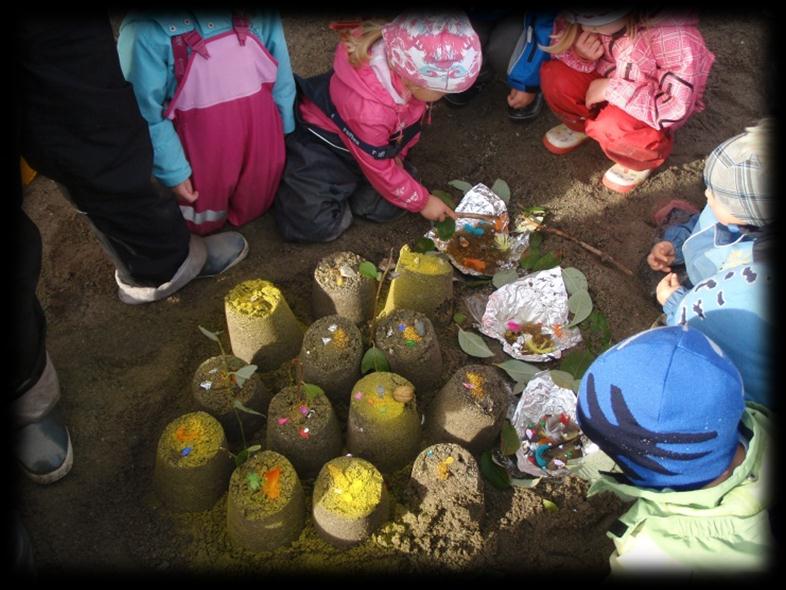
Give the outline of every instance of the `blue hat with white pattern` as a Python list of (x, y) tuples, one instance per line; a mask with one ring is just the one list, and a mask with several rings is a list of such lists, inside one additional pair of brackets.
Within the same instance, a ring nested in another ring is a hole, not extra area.
[(739, 371), (716, 344), (698, 330), (685, 326), (670, 326), (647, 330), (629, 338), (603, 353), (589, 367), (581, 381), (577, 409), (578, 424), (584, 433), (618, 464), (631, 483), (640, 487), (660, 489), (669, 487), (676, 490), (697, 489), (721, 475), (731, 464), (739, 440), (738, 427), (744, 408), (744, 389)]

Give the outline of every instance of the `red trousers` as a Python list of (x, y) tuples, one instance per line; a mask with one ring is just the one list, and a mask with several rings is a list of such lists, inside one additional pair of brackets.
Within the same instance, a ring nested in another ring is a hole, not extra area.
[(573, 130), (583, 132), (597, 141), (608, 158), (628, 168), (635, 170), (653, 169), (662, 165), (671, 152), (673, 140), (668, 130), (656, 130), (617, 107), (604, 102), (588, 110), (585, 102), (585, 96), (590, 83), (603, 76), (595, 72), (587, 73), (577, 71), (558, 60), (552, 58), (542, 65), (540, 73), (543, 96), (552, 112), (567, 126)]

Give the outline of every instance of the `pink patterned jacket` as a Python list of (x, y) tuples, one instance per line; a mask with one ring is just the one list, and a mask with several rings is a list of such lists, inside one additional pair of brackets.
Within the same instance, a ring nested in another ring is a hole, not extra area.
[[(715, 56), (707, 48), (698, 27), (698, 18), (693, 15), (664, 14), (640, 24), (633, 39), (627, 36), (625, 30), (612, 36), (600, 35), (605, 52), (596, 62), (589, 62), (578, 57), (572, 49), (554, 56), (576, 70), (584, 72), (597, 72), (610, 80), (605, 97), (608, 102), (622, 109), (635, 118), (658, 130), (666, 129), (675, 130), (683, 125), (693, 113), (704, 109), (702, 98)], [(566, 28), (564, 21), (558, 17), (555, 21), (554, 30), (555, 34)]]
[[(347, 52), (343, 43), (338, 44), (333, 64), (334, 73), (330, 81), (330, 96), (338, 112), (350, 128), (364, 141), (373, 145), (386, 145), (391, 136), (421, 119), (426, 111), (427, 104), (415, 98), (406, 90), (398, 76), (389, 70), (380, 39), (372, 48), (372, 61), (355, 69), (349, 62)], [(307, 122), (338, 134), (347, 149), (351, 152), (370, 184), (386, 199), (395, 205), (412, 212), (419, 212), (427, 205), (429, 190), (413, 178), (400, 162), (419, 140), (420, 134), (416, 135), (395, 159), (375, 159), (351, 142), (314, 103), (306, 99), (300, 106), (301, 115)], [(386, 87), (381, 81), (372, 64), (390, 85)], [(397, 95), (399, 102), (391, 95), (391, 91)]]

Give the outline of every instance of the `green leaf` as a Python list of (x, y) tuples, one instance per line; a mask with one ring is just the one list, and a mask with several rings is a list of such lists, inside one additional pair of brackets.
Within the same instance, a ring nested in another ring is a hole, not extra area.
[(588, 287), (588, 283), (585, 275), (579, 270), (573, 267), (570, 267), (562, 269), (562, 275), (568, 295), (581, 291), (587, 291)]
[(242, 367), (236, 371), (230, 373), (235, 375), (236, 382), (238, 386), (242, 388), (245, 382), (252, 377), (255, 373), (257, 369), (257, 365), (246, 365)]
[(473, 185), (463, 180), (454, 179), (448, 182), (448, 185), (452, 186), (457, 189), (465, 193), (472, 189)]
[(458, 312), (456, 312), (453, 316), (453, 320), (455, 323), (460, 325), (463, 324), (467, 317), (464, 313)]
[(541, 233), (532, 233), (529, 237), (529, 243), (528, 247), (531, 249), (534, 248), (539, 251), (543, 241), (543, 237)]
[(502, 179), (497, 178), (494, 182), (491, 188), (492, 192), (493, 192), (507, 205), (510, 200), (511, 192), (508, 183)]
[(524, 489), (535, 487), (539, 482), (543, 478), (537, 477), (530, 479), (525, 479), (511, 478), (510, 481), (512, 486), (517, 487), (526, 488)]
[(480, 457), (479, 468), (482, 475), (491, 485), (500, 490), (505, 490), (511, 488), (510, 477), (506, 470), (493, 462), (490, 450), (486, 450)]
[(437, 222), (434, 225), (436, 229), (438, 235), (441, 240), (446, 241), (450, 239), (455, 232), (455, 220), (450, 217), (446, 217), (443, 221)]
[(507, 420), (505, 420), (502, 427), (500, 441), (501, 452), (505, 455), (514, 455), (521, 445), (521, 442), (518, 434), (512, 424)]
[(521, 382), (516, 382), (513, 387), (512, 390), (513, 395), (517, 395), (523, 392), (527, 385), (528, 381), (523, 381)]
[(422, 236), (416, 240), (413, 247), (413, 251), (416, 252), (423, 253), (436, 250), (436, 246), (433, 240), (429, 238)]
[(557, 255), (550, 251), (545, 253), (542, 257), (537, 260), (532, 267), (532, 271), (537, 271), (549, 269), (559, 265), (560, 263), (560, 259)]
[(544, 498), (542, 501), (543, 505), (545, 509), (551, 512), (557, 512), (559, 508), (558, 507), (553, 501)]
[(249, 451), (249, 454), (254, 453), (262, 449), (262, 446), (259, 444), (255, 444), (257, 445), (252, 445), (248, 447), (247, 448), (248, 453)]
[(482, 337), (477, 334), (459, 328), (458, 337), (459, 344), (462, 350), (469, 355), (481, 358), (485, 358), (494, 356), (494, 354), (488, 347)]
[(308, 383), (303, 383), (303, 391), (305, 395), (306, 399), (310, 404), (313, 400), (320, 395), (324, 395), (324, 390), (317, 385)]
[(358, 271), (363, 275), (367, 277), (372, 279), (377, 280), (378, 274), (378, 270), (376, 266), (372, 262), (368, 261), (363, 261), (359, 266)]
[(579, 291), (572, 294), (568, 300), (568, 310), (573, 313), (574, 317), (568, 325), (569, 328), (575, 326), (587, 318), (593, 309), (593, 304), (590, 296), (587, 291)]
[(247, 479), (248, 486), (252, 491), (256, 491), (260, 488), (261, 484), (259, 475), (255, 472), (250, 472), (252, 473), (247, 474), (246, 481)]
[(239, 467), (248, 459), (249, 455), (248, 449), (243, 449), (234, 456), (234, 460), (237, 468)]
[(500, 271), (493, 275), (492, 280), (492, 284), (497, 288), (499, 288), (506, 284), (516, 281), (519, 277), (515, 269)]
[(246, 413), (262, 416), (264, 417), (264, 414), (263, 414), (244, 405), (238, 398), (233, 401), (233, 406), (238, 409)]
[(612, 338), (611, 331), (608, 324), (607, 318), (598, 309), (593, 309), (586, 321), (589, 325), (590, 337), (590, 342), (596, 340), (600, 342), (600, 346), (599, 351), (594, 345), (590, 348), (598, 355), (612, 344)]
[(510, 359), (500, 363), (495, 363), (495, 366), (497, 366), (504, 370), (516, 383), (527, 382), (537, 373), (541, 371), (538, 367), (519, 360)]
[(361, 373), (364, 374), (370, 371), (379, 372), (389, 371), (389, 363), (387, 358), (382, 350), (374, 346), (373, 346), (367, 350), (362, 359), (361, 364)]
[(591, 365), (595, 358), (593, 354), (587, 350), (573, 350), (564, 356), (560, 364), (560, 370), (570, 373), (575, 379), (580, 380), (587, 369)]
[(555, 385), (559, 387), (577, 392), (579, 383), (575, 379), (572, 374), (561, 370), (550, 370), (549, 373), (551, 378)]
[(441, 200), (452, 209), (456, 208), (455, 207), (455, 200), (452, 195), (444, 191), (440, 190), (435, 190), (431, 193), (437, 197)]
[(206, 329), (200, 325), (198, 327), (199, 329), (202, 333), (204, 335), (210, 339), (216, 342), (219, 342), (219, 339), (218, 334), (220, 334), (220, 332), (213, 332)]

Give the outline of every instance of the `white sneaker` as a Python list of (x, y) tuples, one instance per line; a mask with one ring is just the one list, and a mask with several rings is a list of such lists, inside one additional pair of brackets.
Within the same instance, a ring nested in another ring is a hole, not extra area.
[(643, 183), (649, 176), (652, 172), (652, 168), (638, 171), (627, 168), (619, 164), (616, 164), (608, 169), (604, 175), (602, 181), (607, 188), (619, 193), (628, 193)]
[(554, 154), (561, 155), (571, 152), (588, 139), (586, 134), (571, 129), (564, 124), (561, 124), (547, 131), (543, 138), (543, 143), (547, 150)]

